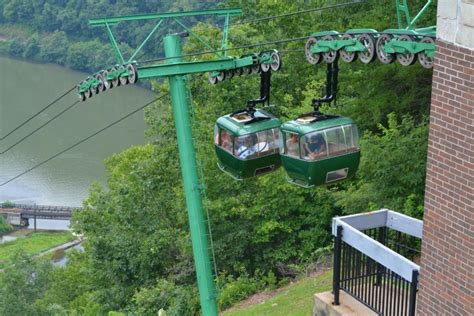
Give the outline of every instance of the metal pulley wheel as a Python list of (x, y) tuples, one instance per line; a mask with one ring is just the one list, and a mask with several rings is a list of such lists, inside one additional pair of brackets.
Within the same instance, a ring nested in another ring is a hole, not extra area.
[(77, 86), (78, 98), (79, 96), (80, 101), (85, 101), (86, 99), (85, 93), (84, 92), (80, 92), (80, 89), (81, 87), (84, 83), (84, 81), (81, 81)]
[[(322, 53), (322, 55), (324, 62), (328, 63), (332, 63), (336, 60), (338, 52), (336, 51), (331, 50), (328, 52)], [(321, 40), (330, 41), (334, 40), (334, 37), (331, 35), (327, 35), (323, 37), (322, 36)]]
[(230, 70), (226, 70), (225, 73), (225, 77), (228, 79), (232, 79), (234, 76), (234, 70), (232, 69), (228, 69)]
[(281, 57), (279, 53), (275, 51), (273, 53), (272, 51), (271, 57), (273, 61), (273, 62), (270, 66), (272, 70), (273, 71), (277, 71), (281, 69), (282, 63)]
[[(404, 66), (408, 66), (414, 64), (416, 60), (415, 59), (415, 54), (407, 51), (403, 53), (397, 53), (396, 57), (398, 62), (402, 65)], [(397, 38), (397, 40), (402, 41), (412, 42), (413, 38), (407, 35), (402, 35)]]
[[(111, 84), (113, 87), (117, 87), (120, 86), (120, 81), (118, 77), (115, 78), (111, 80)], [(113, 67), (112, 70), (114, 72), (118, 71), (119, 67), (117, 66), (115, 67)]]
[[(425, 51), (421, 51), (423, 52), (418, 53), (418, 60), (421, 65), (425, 68), (429, 69), (433, 67), (434, 59), (433, 57), (428, 57)], [(433, 38), (429, 37), (424, 37), (421, 41), (421, 43), (434, 44), (435, 42)]]
[(216, 78), (218, 82), (221, 82), (225, 80), (226, 78), (226, 73), (223, 71), (219, 72), (219, 73)]
[(321, 54), (317, 53), (318, 54), (313, 54), (311, 50), (312, 46), (317, 43), (317, 39), (315, 37), (311, 37), (306, 41), (305, 48), (305, 56), (309, 63), (314, 65), (319, 63), (321, 60)]
[[(128, 76), (124, 75), (124, 73), (122, 73), (119, 77), (120, 85), (127, 85), (129, 83), (128, 80)], [(124, 67), (122, 66), (121, 65), (119, 69), (120, 71), (124, 70)]]
[[(116, 87), (120, 86), (120, 76), (114, 79), (111, 80), (114, 82), (114, 87)], [(114, 68), (111, 69), (116, 73), (119, 69), (119, 66), (115, 66)]]
[(359, 42), (363, 44), (366, 49), (364, 52), (360, 52), (358, 53), (358, 57), (361, 62), (365, 64), (367, 64), (371, 62), (375, 59), (376, 55), (375, 50), (375, 41), (373, 37), (369, 34), (361, 34), (358, 38)]
[(130, 73), (128, 77), (128, 79), (129, 83), (134, 84), (138, 81), (138, 78), (136, 66), (135, 64), (128, 64), (127, 67), (128, 72)]
[(99, 86), (97, 85), (95, 86), (91, 86), (90, 88), (92, 95), (97, 95), (99, 92)]
[(107, 80), (107, 77), (109, 73), (109, 71), (105, 70), (105, 72), (104, 70), (102, 74), (104, 81), (104, 86), (106, 90), (111, 89), (115, 86), (113, 86), (113, 81), (111, 80)]
[(92, 97), (92, 91), (90, 87), (89, 89), (87, 89), (84, 93), (86, 98), (88, 99)]
[(251, 66), (251, 73), (256, 74), (260, 73), (261, 69), (259, 64), (257, 63)]
[(106, 86), (105, 82), (102, 71), (101, 73), (100, 73), (96, 75), (96, 78), (99, 82), (99, 86), (98, 84), (99, 90), (99, 92), (107, 91), (105, 90), (107, 89)]
[(238, 68), (234, 70), (234, 74), (240, 76), (243, 74), (243, 68)]
[(395, 55), (390, 53), (385, 52), (384, 48), (386, 44), (392, 40), (393, 36), (389, 34), (382, 34), (378, 39), (376, 43), (376, 48), (377, 56), (380, 62), (384, 64), (389, 64), (393, 62), (394, 60)]
[(270, 64), (267, 64), (263, 63), (261, 64), (260, 65), (261, 71), (263, 72), (267, 72), (269, 71), (271, 67)]
[(262, 64), (260, 65), (262, 73), (263, 72), (267, 72), (271, 69), (273, 71), (278, 71), (281, 67), (281, 58), (278, 52), (276, 51), (275, 51), (270, 54), (270, 57), (273, 63), (269, 64)]
[[(357, 54), (356, 56), (356, 52), (348, 52), (345, 48), (347, 47), (343, 47), (340, 51), (340, 56), (343, 61), (347, 63), (351, 63), (351, 62), (355, 61)], [(341, 38), (342, 40), (346, 40), (353, 39), (354, 37), (353, 35), (349, 34), (344, 34)]]
[(217, 77), (212, 75), (214, 74), (211, 72), (209, 72), (208, 75), (208, 79), (211, 84), (215, 85), (217, 82)]

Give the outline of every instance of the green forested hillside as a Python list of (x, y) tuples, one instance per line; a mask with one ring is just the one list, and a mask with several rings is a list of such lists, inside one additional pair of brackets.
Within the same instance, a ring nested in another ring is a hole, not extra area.
[[(205, 74), (190, 76), (189, 87), (193, 96), (193, 128), (196, 148), (204, 185), (202, 190), (211, 225), (220, 291), (219, 302), (222, 309), (264, 287), (274, 287), (308, 268), (331, 244), (330, 226), (332, 216), (373, 210), (384, 207), (418, 217), (422, 217), (431, 79), (431, 72), (418, 65), (403, 67), (396, 64), (382, 65), (378, 61), (366, 66), (358, 62), (348, 65), (341, 63), (338, 107), (326, 111), (351, 116), (361, 126), (361, 166), (356, 178), (335, 186), (305, 189), (287, 184), (283, 170), (254, 180), (236, 182), (218, 170), (213, 147), (213, 124), (218, 117), (243, 107), (247, 100), (259, 95), (259, 76), (242, 76), (211, 87)], [(111, 310), (140, 315), (156, 315), (161, 307), (171, 315), (195, 315), (199, 309), (190, 241), (178, 159), (176, 139), (169, 98), (164, 98), (146, 112), (145, 119), (149, 125), (150, 144), (131, 148), (106, 160), (108, 189), (93, 184), (83, 210), (74, 217), (74, 228), (86, 236), (85, 253), (72, 255), (68, 266), (48, 273), (48, 282), (39, 284), (41, 290), (26, 298), (36, 313), (55, 313), (105, 314)], [(220, 6), (242, 6), (246, 18), (274, 15), (321, 6), (335, 1), (244, 1), (230, 0), (219, 3), (194, 1), (178, 2), (136, 1), (43, 1), (32, 11), (11, 10), (11, 6), (32, 3), (25, 0), (0, 0), (3, 10), (2, 27), (16, 30), (27, 47), (33, 29), (41, 39), (38, 58), (94, 71), (105, 68), (113, 56), (104, 30), (88, 29), (85, 21), (91, 16), (155, 11)], [(372, 0), (360, 5), (334, 10), (266, 21), (258, 24), (241, 24), (231, 27), (229, 38), (232, 46), (305, 36), (317, 31), (367, 27), (381, 30), (397, 24), (392, 2)], [(278, 46), (283, 56), (283, 69), (273, 76), (271, 101), (276, 105), (268, 110), (286, 120), (311, 109), (311, 100), (319, 96), (325, 77), (325, 65), (310, 66), (303, 56), (304, 40)], [(216, 26), (204, 20), (194, 26), (196, 33), (217, 47), (220, 43)], [(55, 12), (56, 29), (43, 25), (46, 5)], [(61, 53), (45, 46), (53, 38), (67, 38)], [(133, 44), (144, 34), (138, 28), (129, 33), (123, 31), (123, 40)], [(191, 37), (186, 40), (185, 52), (203, 51), (202, 45)], [(59, 17), (67, 13), (79, 25), (68, 29)], [(0, 314), (6, 314), (13, 303), (0, 296)], [(167, 83), (154, 83), (154, 89), (160, 94), (168, 93)], [(150, 44), (147, 50), (147, 57), (159, 55), (161, 48)], [(0, 277), (0, 289), (7, 290), (10, 284)], [(236, 55), (263, 49), (232, 51)], [(100, 56), (90, 63), (90, 51)], [(434, 13), (425, 22), (433, 24)], [(419, 7), (424, 1), (415, 1), (414, 7)], [(83, 49), (94, 44), (97, 50)], [(73, 52), (85, 58), (71, 57)], [(17, 273), (19, 281), (26, 274)], [(198, 21), (187, 21), (188, 26)]]
[[(209, 8), (215, 6), (219, 1), (198, 0), (176, 1), (164, 1), (102, 0), (98, 1), (78, 0), (63, 1), (47, 0), (38, 1), (20, 0), (0, 0), (0, 35), (7, 40), (0, 47), (1, 51), (16, 57), (22, 57), (39, 61), (55, 63), (79, 70), (92, 71), (100, 69), (105, 65), (115, 63), (108, 41), (107, 33), (102, 29), (92, 28), (87, 24), (88, 19), (95, 17), (138, 14), (145, 12), (161, 12)], [(117, 27), (117, 41), (127, 57), (131, 52), (130, 46), (137, 47), (145, 37), (144, 33), (152, 29), (155, 23), (147, 21), (143, 23), (132, 23), (126, 26), (122, 25)], [(145, 45), (144, 52), (149, 55), (160, 53), (163, 49), (157, 45)], [(194, 18), (191, 22), (197, 22)]]

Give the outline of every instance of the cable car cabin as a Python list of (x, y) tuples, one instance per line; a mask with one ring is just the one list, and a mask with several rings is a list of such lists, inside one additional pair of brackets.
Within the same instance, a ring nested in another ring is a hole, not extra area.
[(246, 111), (241, 111), (221, 117), (217, 120), (215, 127), (215, 135), (214, 139), (219, 168), (234, 178), (240, 180), (264, 174), (275, 170), (279, 168), (281, 164), (279, 149), (279, 128), (282, 122), (274, 116), (262, 110), (257, 109), (251, 114)]
[(327, 115), (318, 115), (311, 113), (301, 116), (295, 120), (283, 123), (281, 127), (281, 158), (283, 166), (287, 173), (290, 182), (305, 187), (309, 187), (330, 184), (352, 177), (355, 173), (358, 167), (360, 159), (360, 153), (358, 132), (356, 124), (350, 118)]

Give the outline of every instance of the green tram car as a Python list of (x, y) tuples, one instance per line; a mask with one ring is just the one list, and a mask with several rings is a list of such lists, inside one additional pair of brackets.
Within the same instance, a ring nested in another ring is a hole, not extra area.
[(215, 126), (214, 137), (215, 149), (218, 159), (218, 165), (220, 169), (236, 179), (241, 180), (261, 175), (277, 170), (281, 165), (279, 150), (279, 128), (281, 124), (280, 120), (271, 114), (262, 110), (256, 109), (251, 112), (244, 110), (223, 116), (218, 119)]
[(283, 166), (287, 173), (289, 182), (305, 187), (310, 187), (331, 184), (347, 179), (353, 176), (358, 168), (360, 157), (359, 138), (356, 124), (350, 118), (328, 115), (318, 115), (314, 113), (310, 113), (301, 116), (295, 120), (283, 123), (281, 127), (281, 158)]

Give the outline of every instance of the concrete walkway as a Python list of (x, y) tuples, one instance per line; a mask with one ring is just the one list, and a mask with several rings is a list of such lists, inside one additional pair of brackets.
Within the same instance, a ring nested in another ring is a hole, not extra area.
[[(54, 252), (58, 250), (66, 250), (75, 246), (81, 243), (82, 243), (83, 239), (81, 238), (74, 240), (60, 245), (49, 249), (42, 252), (33, 256), (33, 258), (37, 258), (50, 253)], [(0, 269), (0, 273), (3, 273), (5, 269)]]

